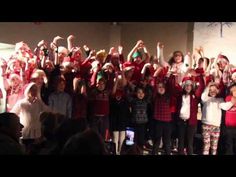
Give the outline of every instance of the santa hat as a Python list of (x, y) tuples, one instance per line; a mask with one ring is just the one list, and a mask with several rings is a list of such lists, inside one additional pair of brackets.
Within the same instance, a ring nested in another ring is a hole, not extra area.
[(106, 63), (102, 68), (102, 69), (106, 69), (108, 67), (112, 67), (110, 68), (114, 69), (114, 67), (112, 63)]
[(124, 71), (128, 71), (135, 68), (133, 64), (130, 62), (127, 62), (123, 63), (123, 69)]
[(190, 85), (194, 85), (194, 83), (191, 77), (184, 77), (182, 80), (182, 86)]
[(27, 44), (22, 41), (17, 43), (16, 42), (15, 48), (15, 52), (17, 52), (22, 48), (27, 51), (31, 50), (30, 49)]
[(236, 68), (235, 68), (233, 69), (232, 69), (231, 73), (231, 77), (235, 77), (236, 75)]
[(224, 55), (220, 54), (218, 56), (218, 62), (223, 61), (225, 61), (229, 63), (229, 59)]
[(12, 73), (11, 75), (10, 73), (9, 80), (9, 81), (13, 79), (14, 78), (18, 78), (16, 79), (21, 80), (21, 78), (18, 74)]
[(70, 57), (64, 57), (62, 64), (64, 67), (71, 66), (73, 66), (74, 59)]
[(68, 49), (62, 46), (59, 46), (58, 49), (58, 53), (63, 53), (67, 56), (69, 52), (68, 53)]

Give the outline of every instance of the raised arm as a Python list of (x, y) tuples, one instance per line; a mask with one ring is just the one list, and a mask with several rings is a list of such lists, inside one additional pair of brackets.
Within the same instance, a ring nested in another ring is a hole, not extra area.
[(133, 48), (129, 53), (127, 57), (127, 61), (131, 62), (132, 58), (132, 56), (134, 53), (135, 52), (139, 49), (138, 48), (142, 46), (143, 45), (143, 41), (141, 40), (139, 40), (139, 42), (138, 40), (136, 44)]
[(165, 61), (164, 57), (163, 48), (164, 50), (164, 45), (159, 42), (157, 44), (157, 57), (159, 60), (161, 66), (165, 67), (169, 67), (170, 65)]
[(73, 35), (69, 35), (71, 36), (68, 36), (67, 40), (68, 50), (71, 51), (72, 51), (73, 45), (72, 41), (75, 37)]

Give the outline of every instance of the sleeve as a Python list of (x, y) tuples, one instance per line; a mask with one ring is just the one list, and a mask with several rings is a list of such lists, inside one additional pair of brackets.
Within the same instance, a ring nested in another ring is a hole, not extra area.
[(226, 111), (230, 109), (233, 105), (233, 103), (231, 101), (231, 97), (227, 96), (229, 97), (226, 97), (225, 102), (222, 101), (219, 106), (220, 106), (220, 108)]
[(18, 115), (20, 114), (21, 110), (21, 105), (19, 101), (13, 106), (13, 107), (11, 111), (9, 111)]
[(211, 97), (208, 96), (209, 91), (209, 87), (207, 87), (204, 91), (202, 95), (201, 94), (201, 98), (202, 102), (206, 102), (210, 100)]

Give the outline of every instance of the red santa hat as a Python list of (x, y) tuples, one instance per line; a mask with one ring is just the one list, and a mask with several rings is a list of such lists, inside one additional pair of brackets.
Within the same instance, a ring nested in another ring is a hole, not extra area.
[(112, 67), (110, 68), (114, 69), (114, 67), (112, 63), (106, 63), (102, 68), (102, 69), (106, 69), (108, 67)]
[(12, 73), (11, 73), (9, 77), (9, 81), (13, 79), (14, 78), (19, 79), (17, 80), (21, 80), (21, 78), (18, 74)]
[(135, 68), (133, 64), (130, 62), (127, 62), (123, 63), (123, 69), (124, 71), (128, 71)]
[(236, 75), (236, 68), (235, 68), (233, 69), (232, 69), (231, 73), (231, 77), (235, 77)]
[(182, 86), (189, 85), (193, 85), (194, 83), (191, 77), (184, 77), (182, 80)]
[(74, 59), (70, 57), (64, 57), (62, 64), (64, 67), (69, 66), (73, 66)]
[(63, 53), (67, 56), (69, 52), (68, 53), (68, 49), (62, 46), (59, 46), (58, 49), (58, 53)]
[(15, 52), (17, 52), (21, 49), (24, 49), (25, 51), (29, 51), (30, 49), (27, 44), (22, 41), (15, 44)]
[(229, 63), (229, 59), (224, 55), (220, 54), (218, 56), (218, 62), (223, 61), (225, 61)]

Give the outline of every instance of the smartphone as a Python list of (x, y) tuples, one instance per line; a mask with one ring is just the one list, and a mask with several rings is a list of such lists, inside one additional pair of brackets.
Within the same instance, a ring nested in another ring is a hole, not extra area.
[(128, 127), (126, 129), (126, 137), (125, 142), (126, 140), (126, 145), (133, 145), (134, 143), (134, 137), (135, 133), (134, 132), (134, 128)]

